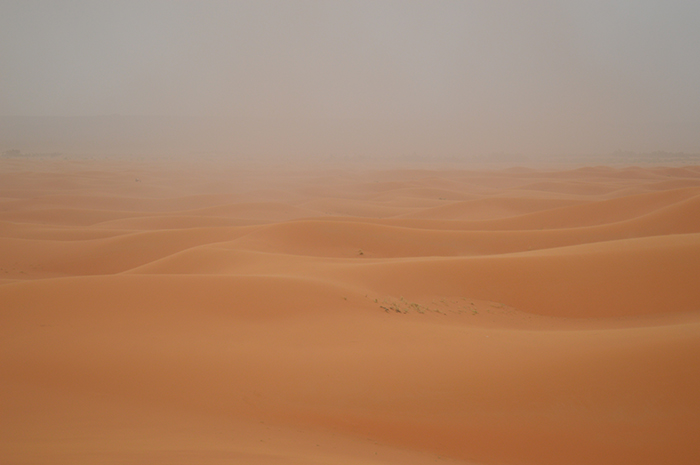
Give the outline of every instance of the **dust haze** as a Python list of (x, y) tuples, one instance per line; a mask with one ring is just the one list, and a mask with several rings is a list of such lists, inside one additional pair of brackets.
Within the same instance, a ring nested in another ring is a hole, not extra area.
[(1, 464), (152, 465), (435, 465), (700, 465), (700, 38), (700, 2), (610, 1), (28, 1), (0, 1), (0, 460)]
[(184, 154), (218, 152), (233, 157), (269, 157), (293, 159), (304, 157), (487, 157), (491, 154), (541, 155), (606, 154), (615, 151), (700, 153), (700, 57), (698, 53), (700, 8), (696, 2), (622, 1), (564, 2), (418, 1), (80, 2), (4, 1), (0, 7), (0, 61), (2, 69), (0, 92), (0, 150)]

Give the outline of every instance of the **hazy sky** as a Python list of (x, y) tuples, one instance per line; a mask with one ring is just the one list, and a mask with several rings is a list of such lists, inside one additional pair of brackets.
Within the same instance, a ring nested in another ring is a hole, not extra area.
[(587, 0), (583, 1), (364, 1), (57, 1), (1, 0), (0, 5), (0, 115), (175, 115), (306, 120), (352, 119), (394, 121), (427, 121), (471, 132), (470, 142), (480, 150), (527, 152), (538, 151), (675, 150), (700, 151), (700, 1)]

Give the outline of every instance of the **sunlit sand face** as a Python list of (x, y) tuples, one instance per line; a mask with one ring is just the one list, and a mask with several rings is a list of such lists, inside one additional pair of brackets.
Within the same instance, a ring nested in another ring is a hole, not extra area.
[(250, 167), (211, 163), (7, 158), (0, 160), (0, 460), (4, 463), (394, 464), (452, 463), (621, 464), (698, 463), (700, 360), (700, 168), (656, 168), (498, 169), (487, 170), (325, 165), (312, 167)]

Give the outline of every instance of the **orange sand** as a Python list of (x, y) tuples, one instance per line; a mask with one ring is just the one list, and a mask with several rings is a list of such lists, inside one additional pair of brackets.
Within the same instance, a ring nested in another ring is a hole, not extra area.
[(531, 464), (700, 464), (700, 168), (587, 168), (558, 171), (519, 169), (482, 171), (349, 168), (254, 168), (178, 163), (0, 159), (0, 462), (4, 464), (413, 464), (436, 463)]

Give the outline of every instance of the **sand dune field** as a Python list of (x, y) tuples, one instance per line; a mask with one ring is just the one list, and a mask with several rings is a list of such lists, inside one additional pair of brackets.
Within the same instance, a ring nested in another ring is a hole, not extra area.
[(182, 162), (122, 162), (115, 160), (3, 159), (0, 168), (0, 464), (412, 464), (445, 463), (510, 465), (643, 464), (700, 464), (700, 167), (594, 167), (563, 169), (380, 169), (376, 167), (242, 167)]

